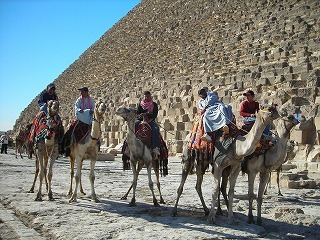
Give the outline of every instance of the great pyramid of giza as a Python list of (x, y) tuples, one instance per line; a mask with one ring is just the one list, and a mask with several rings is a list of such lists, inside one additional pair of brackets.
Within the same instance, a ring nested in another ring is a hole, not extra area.
[[(319, 90), (320, 82), (320, 2), (316, 0), (258, 0), (248, 1), (226, 0), (144, 0), (131, 11), (91, 46), (55, 80), (61, 104), (61, 113), (65, 127), (73, 117), (73, 105), (79, 94), (77, 88), (84, 85), (89, 87), (91, 96), (96, 100), (100, 98), (107, 103), (108, 107), (102, 131), (102, 142), (106, 145), (121, 143), (125, 137), (125, 127), (122, 119), (114, 115), (115, 109), (122, 105), (136, 106), (144, 90), (151, 90), (160, 107), (158, 119), (165, 140), (169, 143), (171, 154), (181, 152), (183, 141), (191, 129), (198, 98), (197, 91), (202, 87), (206, 87), (217, 92), (222, 101), (232, 105), (236, 117), (245, 89), (253, 89), (260, 103), (275, 101), (280, 105), (288, 106), (292, 111), (298, 107), (306, 115), (315, 119), (317, 132), (320, 128), (319, 106), (320, 100)], [(15, 125), (14, 130), (30, 121), (38, 110), (37, 101), (38, 95), (21, 114)], [(300, 137), (299, 142), (305, 143), (305, 139)]]

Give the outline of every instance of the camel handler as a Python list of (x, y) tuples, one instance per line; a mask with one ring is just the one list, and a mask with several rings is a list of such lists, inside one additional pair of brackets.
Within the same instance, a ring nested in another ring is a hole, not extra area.
[(73, 140), (80, 142), (87, 134), (89, 130), (90, 132), (90, 127), (92, 123), (94, 110), (95, 106), (95, 101), (89, 96), (89, 92), (88, 87), (82, 87), (78, 89), (82, 95), (76, 100), (74, 107), (75, 111), (75, 119), (73, 119), (68, 130), (64, 135), (61, 151), (60, 154), (64, 153), (66, 147), (66, 157), (69, 156), (69, 147), (72, 143)]
[(159, 127), (155, 120), (156, 120), (158, 113), (158, 107), (157, 103), (153, 101), (153, 98), (150, 92), (151, 91), (145, 91), (143, 97), (138, 105), (137, 111), (138, 117), (136, 121), (136, 126), (142, 122), (142, 121), (146, 121), (150, 126), (152, 130), (152, 152), (156, 154), (156, 155), (160, 155), (160, 132)]
[(211, 138), (210, 133), (214, 132), (220, 129), (225, 133), (223, 134), (229, 134), (229, 128), (227, 125), (232, 121), (233, 117), (232, 110), (230, 105), (226, 105), (222, 102), (218, 100), (218, 96), (214, 92), (208, 91), (207, 93), (206, 89), (202, 88), (198, 92), (199, 97), (201, 98), (198, 103), (200, 109), (200, 114), (203, 114), (203, 120), (204, 130), (205, 134), (200, 139), (204, 141), (211, 142), (212, 140), (212, 136)]
[(51, 83), (47, 85), (46, 89), (43, 90), (40, 95), (38, 100), (38, 104), (40, 108), (40, 111), (43, 111), (47, 116), (47, 105), (48, 101), (53, 100), (58, 101), (58, 97), (55, 91), (56, 89), (56, 87), (54, 83)]

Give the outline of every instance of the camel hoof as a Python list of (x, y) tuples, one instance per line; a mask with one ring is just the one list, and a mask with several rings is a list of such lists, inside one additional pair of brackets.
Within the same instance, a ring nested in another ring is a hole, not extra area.
[(257, 225), (262, 226), (262, 220), (263, 219), (259, 218), (257, 220)]
[(158, 202), (154, 202), (154, 206), (156, 207), (160, 207), (160, 204)]
[(80, 191), (80, 195), (81, 193), (84, 197), (86, 194), (86, 193), (82, 191)]
[(254, 224), (256, 222), (252, 219), (248, 219), (247, 222), (249, 224)]
[(135, 198), (134, 200), (133, 198), (129, 204), (130, 207), (136, 206)]
[(177, 217), (177, 209), (173, 209), (171, 213), (172, 218), (173, 217)]
[(35, 201), (42, 201), (42, 197), (41, 196), (39, 197), (38, 195), (35, 199)]
[(71, 198), (69, 199), (69, 203), (77, 202), (77, 199)]
[(214, 224), (215, 224), (215, 217), (210, 217), (210, 215), (207, 219), (208, 222)]
[(207, 209), (205, 211), (205, 216), (208, 216), (210, 211)]
[(100, 203), (100, 200), (97, 198), (93, 198), (93, 199), (95, 202), (96, 203)]
[(127, 196), (123, 196), (122, 198), (121, 196), (121, 200), (127, 200)]
[(27, 193), (34, 193), (34, 189), (30, 189)]

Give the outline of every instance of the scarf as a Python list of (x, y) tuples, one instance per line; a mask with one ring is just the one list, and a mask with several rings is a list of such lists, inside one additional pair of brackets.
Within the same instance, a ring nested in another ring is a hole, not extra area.
[(150, 102), (146, 102), (143, 100), (141, 100), (140, 105), (141, 103), (141, 107), (144, 109), (142, 110), (147, 110), (147, 113), (152, 113), (154, 108), (153, 100), (152, 98)]
[[(91, 100), (89, 96), (89, 95), (86, 97), (81, 97), (81, 109), (83, 110), (87, 109), (91, 109), (92, 105), (91, 104)], [(87, 108), (85, 105), (85, 99), (87, 99)]]

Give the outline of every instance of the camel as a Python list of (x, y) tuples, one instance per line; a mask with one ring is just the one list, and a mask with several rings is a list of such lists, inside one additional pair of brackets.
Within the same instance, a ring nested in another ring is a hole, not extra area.
[(263, 199), (263, 195), (270, 176), (271, 171), (280, 168), (285, 161), (286, 160), (288, 144), (288, 140), (290, 136), (290, 132), (293, 127), (299, 123), (297, 119), (293, 115), (289, 115), (280, 118), (277, 123), (276, 130), (278, 135), (276, 144), (264, 154), (259, 156), (253, 156), (253, 158), (246, 160), (247, 162), (245, 171), (248, 175), (248, 190), (249, 204), (248, 223), (255, 223), (253, 217), (252, 210), (252, 206), (254, 195), (254, 181), (256, 177), (257, 173), (260, 173), (259, 182), (259, 186), (257, 202), (257, 224), (260, 225), (262, 224), (261, 212), (261, 208)]
[(22, 152), (22, 150), (25, 146), (28, 157), (30, 160), (32, 157), (32, 147), (29, 146), (28, 141), (28, 137), (32, 124), (32, 123), (28, 124), (27, 124), (25, 128), (22, 128), (20, 127), (17, 137), (15, 139), (15, 152), (16, 160), (19, 152), (21, 158), (23, 159)]
[[(251, 130), (245, 136), (240, 136), (231, 142), (229, 146), (224, 146), (218, 141), (215, 145), (215, 158), (213, 170), (213, 174), (214, 180), (212, 198), (211, 209), (207, 218), (209, 222), (215, 223), (217, 201), (219, 197), (220, 189), (220, 182), (224, 172), (230, 167), (229, 184), (228, 199), (227, 203), (228, 209), (228, 220), (229, 224), (232, 224), (234, 220), (232, 207), (233, 203), (234, 191), (236, 180), (241, 168), (241, 162), (242, 158), (251, 154), (255, 151), (256, 147), (259, 142), (263, 132), (266, 126), (274, 120), (278, 118), (279, 114), (274, 104), (266, 110), (260, 110), (257, 114), (256, 120)], [(221, 189), (227, 187), (221, 185)], [(225, 183), (227, 181), (221, 180)]]
[(157, 166), (156, 162), (159, 158), (159, 155), (152, 154), (149, 148), (138, 139), (135, 134), (135, 121), (137, 116), (136, 109), (123, 107), (117, 109), (115, 114), (123, 118), (126, 122), (129, 130), (127, 135), (128, 147), (130, 151), (130, 157), (131, 165), (133, 173), (133, 181), (128, 191), (122, 199), (126, 199), (127, 196), (131, 189), (133, 189), (133, 196), (128, 206), (136, 206), (136, 201), (135, 196), (138, 177), (139, 173), (144, 165), (147, 167), (148, 178), (149, 182), (149, 187), (152, 193), (154, 206), (160, 206), (156, 198), (154, 193), (153, 184), (151, 176), (151, 167), (153, 167), (156, 177), (157, 186), (159, 191), (160, 197), (160, 203), (164, 203), (160, 189), (159, 174), (159, 169)]
[[(264, 193), (264, 195), (267, 195), (267, 186), (271, 187), (271, 175), (273, 171), (276, 172), (277, 176), (276, 179), (278, 191), (278, 196), (283, 196), (283, 195), (280, 188), (280, 173), (282, 170), (282, 165), (284, 164), (282, 164), (276, 169), (272, 169), (272, 170), (269, 175), (269, 179), (266, 187)], [(292, 160), (295, 156), (296, 155), (296, 151), (294, 151), (296, 144), (294, 141), (290, 140), (287, 145), (287, 152), (286, 157), (283, 163), (287, 162), (288, 160)]]
[[(91, 162), (90, 167), (90, 173), (89, 177), (91, 185), (91, 198), (96, 202), (100, 202), (95, 193), (94, 184), (95, 177), (94, 170), (95, 165), (98, 155), (98, 142), (100, 135), (101, 128), (101, 124), (103, 120), (103, 116), (106, 110), (106, 104), (100, 100), (95, 106), (90, 134), (87, 134), (84, 140), (79, 143), (77, 142), (72, 142), (70, 146), (70, 184), (69, 195), (72, 191), (72, 181), (75, 176), (75, 188), (69, 200), (69, 203), (73, 202), (77, 202), (77, 190), (80, 183), (80, 191), (83, 192), (82, 187), (81, 181), (81, 177), (82, 163), (84, 159), (90, 159)], [(74, 164), (76, 160), (76, 173), (74, 176)]]
[[(56, 159), (58, 155), (59, 141), (63, 135), (63, 129), (62, 122), (58, 113), (59, 109), (59, 105), (58, 101), (50, 100), (48, 103), (48, 116), (42, 111), (39, 112), (34, 119), (29, 136), (29, 141), (34, 143), (34, 149), (36, 160), (36, 170), (33, 184), (29, 192), (33, 192), (36, 180), (39, 172), (39, 187), (37, 195), (35, 201), (42, 201), (42, 185), (44, 176), (46, 181), (46, 185), (49, 201), (54, 200), (52, 192), (51, 185), (53, 174), (53, 166)], [(47, 175), (47, 167), (49, 161), (49, 170)]]

